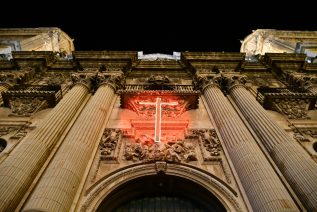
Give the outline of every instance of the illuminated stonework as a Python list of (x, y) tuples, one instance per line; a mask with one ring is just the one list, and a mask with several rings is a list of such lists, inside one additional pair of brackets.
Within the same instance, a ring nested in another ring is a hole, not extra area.
[[(116, 211), (128, 203), (137, 211), (150, 211), (141, 204), (134, 204), (141, 197), (156, 196), (155, 201), (161, 206), (166, 197), (185, 197), (194, 202), (206, 206), (203, 211), (317, 211), (317, 154), (316, 150), (317, 136), (317, 119), (316, 104), (317, 98), (316, 63), (307, 61), (305, 54), (269, 53), (257, 57), (247, 58), (245, 53), (233, 52), (185, 52), (172, 56), (159, 54), (143, 55), (133, 51), (73, 51), (71, 57), (59, 57), (56, 52), (38, 51), (12, 51), (12, 61), (0, 56), (0, 105), (0, 211)], [(302, 33), (306, 38), (315, 37), (314, 33)], [(251, 40), (245, 47), (250, 47), (255, 43)], [(285, 31), (279, 35), (292, 36)], [(53, 32), (52, 39), (57, 39)], [(32, 32), (25, 30), (22, 34)], [(309, 43), (304, 41), (302, 47)]]

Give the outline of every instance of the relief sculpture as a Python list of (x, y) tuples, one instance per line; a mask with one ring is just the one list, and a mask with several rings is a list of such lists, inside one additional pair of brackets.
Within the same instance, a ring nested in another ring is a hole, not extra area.
[(115, 160), (116, 158), (116, 156), (115, 151), (121, 138), (122, 132), (120, 129), (105, 129), (105, 130), (101, 139), (100, 146), (99, 144), (100, 155), (100, 159), (103, 160)]
[(189, 142), (185, 141), (176, 141), (178, 142), (158, 143), (127, 143), (125, 148), (124, 157), (126, 160), (139, 161), (160, 161), (181, 162), (197, 161), (195, 149), (195, 145)]

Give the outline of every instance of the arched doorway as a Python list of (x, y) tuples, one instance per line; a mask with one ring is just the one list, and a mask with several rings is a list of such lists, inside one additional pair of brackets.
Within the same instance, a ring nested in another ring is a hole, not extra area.
[[(169, 200), (173, 199), (177, 202), (188, 202), (199, 209), (210, 211), (234, 211), (241, 212), (247, 210), (239, 201), (240, 197), (236, 191), (223, 181), (210, 173), (196, 167), (186, 164), (167, 163), (162, 161), (158, 161), (154, 163), (146, 163), (132, 164), (118, 169), (104, 176), (87, 189), (86, 193), (80, 201), (79, 211), (83, 212), (90, 211), (114, 211), (130, 204), (134, 204), (139, 201), (147, 203), (147, 201), (153, 201), (159, 198), (163, 201), (165, 199)], [(216, 208), (211, 210), (212, 206)]]
[(121, 185), (110, 193), (101, 203), (97, 209), (98, 212), (105, 211), (162, 211), (214, 211), (218, 212), (226, 211), (225, 207), (222, 204), (213, 194), (203, 187), (187, 179), (181, 177), (162, 174), (157, 175), (144, 176), (129, 181)]

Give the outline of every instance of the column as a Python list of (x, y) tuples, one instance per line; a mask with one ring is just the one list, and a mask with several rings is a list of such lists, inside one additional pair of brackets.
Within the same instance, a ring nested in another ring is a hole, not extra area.
[(275, 121), (271, 120), (269, 115), (265, 109), (258, 103), (254, 97), (242, 84), (238, 83), (236, 79), (230, 78), (229, 81), (232, 84), (229, 89), (229, 93), (232, 98), (252, 128), (258, 136), (276, 164), (304, 205), (309, 211), (317, 211), (317, 165), (299, 144), (286, 134), (285, 130), (278, 125)]
[(65, 130), (76, 113), (80, 108), (88, 94), (90, 90), (87, 85), (81, 82), (75, 85), (45, 118), (39, 123), (34, 131), (30, 132), (0, 165), (0, 211), (14, 211), (14, 210), (32, 183), (41, 168), (47, 159), (58, 140)]
[(115, 96), (115, 76), (100, 85), (94, 96), (89, 101), (60, 147), (54, 158), (48, 167), (24, 208), (23, 211), (39, 211), (62, 212), (68, 212), (70, 209), (74, 198), (79, 187), (79, 185), (87, 167), (88, 162), (93, 152), (93, 148), (98, 141), (103, 130), (102, 127), (105, 121), (110, 108), (110, 106)]
[(254, 139), (228, 100), (217, 85), (208, 83), (203, 89), (203, 93), (209, 108), (213, 116), (229, 155), (252, 207), (254, 211), (299, 211), (293, 200), (266, 158)]

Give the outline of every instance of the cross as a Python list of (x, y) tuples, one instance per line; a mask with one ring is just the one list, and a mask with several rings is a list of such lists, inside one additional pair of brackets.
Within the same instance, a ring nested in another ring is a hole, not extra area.
[(139, 102), (139, 104), (148, 105), (155, 105), (156, 109), (155, 118), (155, 140), (153, 141), (158, 142), (160, 142), (161, 136), (161, 124), (162, 110), (161, 106), (164, 105), (176, 105), (179, 103), (175, 102), (163, 102), (162, 103), (161, 98), (156, 98), (156, 102)]

